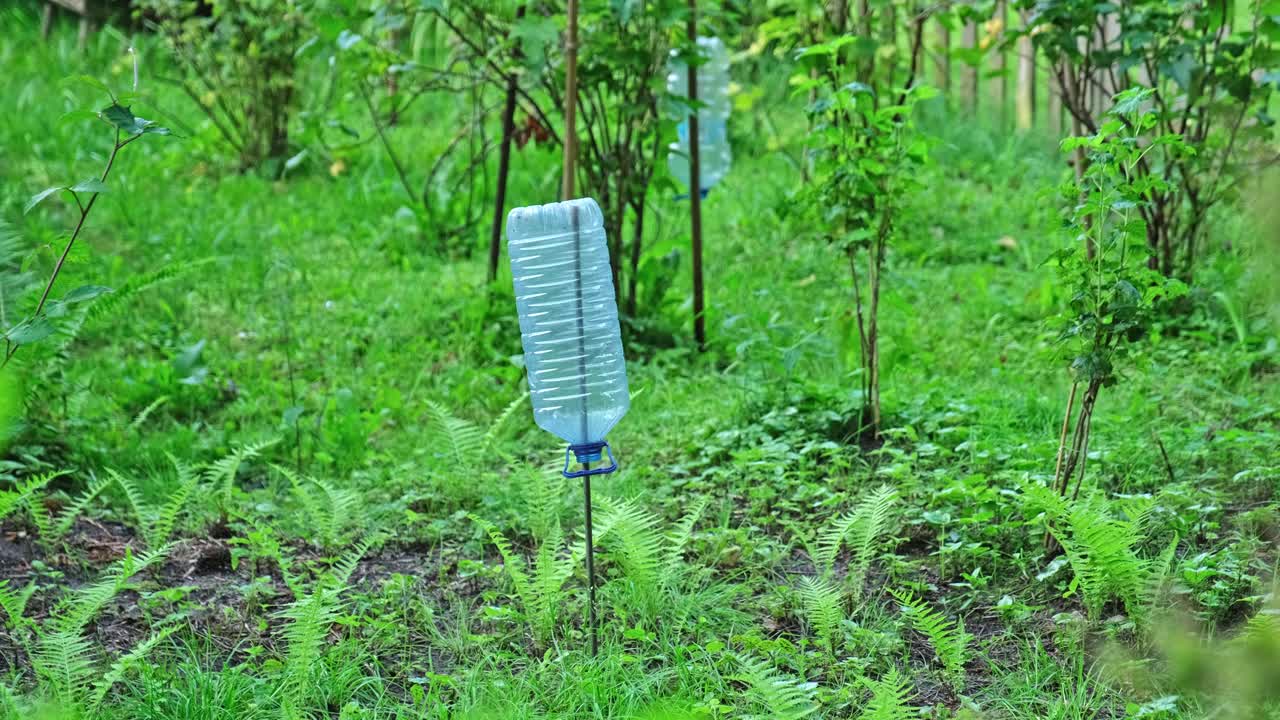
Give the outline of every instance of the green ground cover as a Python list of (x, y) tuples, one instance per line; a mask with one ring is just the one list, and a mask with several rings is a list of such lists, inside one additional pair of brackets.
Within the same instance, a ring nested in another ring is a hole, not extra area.
[[(144, 84), (177, 120), (178, 138), (147, 138), (126, 148), (59, 285), (116, 288), (73, 338), (23, 350), (13, 365), (29, 396), (21, 428), (3, 455), (4, 491), (45, 473), (65, 472), (16, 505), (0, 525), (0, 716), (132, 718), (340, 718), (1271, 717), (1277, 711), (1275, 567), (1280, 560), (1280, 403), (1273, 264), (1258, 215), (1223, 211), (1210, 237), (1215, 250), (1177, 316), (1160, 322), (1098, 406), (1080, 502), (1060, 507), (1040, 489), (1051, 477), (1069, 382), (1046, 319), (1068, 301), (1042, 260), (1064, 243), (1056, 187), (1069, 171), (1051, 139), (1000, 134), (929, 106), (921, 123), (939, 139), (908, 213), (907, 239), (890, 254), (881, 315), (885, 429), (882, 443), (858, 443), (857, 351), (847, 266), (793, 203), (801, 113), (781, 103), (763, 108), (769, 122), (736, 124), (734, 172), (705, 201), (710, 350), (699, 354), (690, 342), (686, 204), (655, 190), (647, 238), (648, 308), (626, 331), (633, 408), (610, 437), (623, 469), (595, 481), (602, 651), (587, 653), (580, 488), (558, 478), (562, 447), (530, 423), (509, 272), (486, 286), (482, 227), (447, 240), (406, 204), (390, 163), (374, 142), (345, 151), (331, 163), (306, 160), (279, 179), (232, 172), (215, 153), (216, 137), (171, 85), (159, 46), (142, 37)], [(58, 119), (96, 98), (62, 78), (84, 72), (128, 84), (121, 34), (108, 27), (80, 54), (69, 26), (41, 43), (34, 13), (24, 5), (0, 10), (9, 32), (0, 41), (0, 231), (12, 252), (5, 271), (46, 277), (76, 210), (50, 201), (24, 216), (21, 206), (41, 188), (98, 173), (110, 145), (97, 126)], [(443, 94), (420, 106), (393, 131), (414, 167), (428, 166), (461, 111)], [(533, 145), (516, 154), (510, 206), (548, 202), (556, 191), (559, 154)], [(1065, 555), (1045, 551), (1046, 518), (1054, 518)]]

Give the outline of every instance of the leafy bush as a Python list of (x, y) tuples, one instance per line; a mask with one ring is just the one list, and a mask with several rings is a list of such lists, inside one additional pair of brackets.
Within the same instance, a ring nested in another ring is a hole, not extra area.
[[(1034, 14), (1026, 32), (1053, 63), (1056, 89), (1080, 133), (1109, 136), (1105, 126), (1118, 117), (1099, 106), (1098, 98), (1121, 94), (1151, 108), (1142, 114), (1156, 138), (1179, 136), (1193, 152), (1185, 152), (1179, 143), (1152, 143), (1128, 171), (1139, 182), (1150, 182), (1140, 189), (1145, 202), (1132, 210), (1145, 224), (1136, 231), (1147, 243), (1151, 267), (1190, 280), (1204, 248), (1212, 210), (1235, 197), (1241, 180), (1248, 177), (1269, 150), (1275, 122), (1267, 113), (1278, 82), (1274, 72), (1280, 23), (1273, 4), (1260, 0), (1247, 3), (1249, 11), (1240, 23), (1232, 2), (1170, 2), (1139, 0), (1101, 5), (1087, 0), (1021, 0), (1020, 7)], [(1077, 155), (1078, 174), (1093, 160)], [(1138, 99), (1131, 93), (1144, 85), (1153, 89)]]
[[(1120, 380), (1118, 364), (1147, 333), (1165, 304), (1186, 292), (1186, 286), (1148, 267), (1151, 250), (1143, 238), (1143, 213), (1153, 205), (1155, 196), (1170, 186), (1161, 176), (1141, 171), (1145, 160), (1158, 147), (1173, 155), (1185, 153), (1186, 147), (1177, 134), (1151, 135), (1158, 123), (1155, 110), (1144, 109), (1154, 91), (1137, 88), (1119, 94), (1105, 122), (1094, 135), (1065, 139), (1063, 149), (1087, 151), (1089, 166), (1076, 182), (1065, 185), (1062, 192), (1070, 204), (1067, 216), (1070, 244), (1049, 258), (1070, 298), (1069, 306), (1050, 321), (1071, 358), (1070, 369), (1073, 381), (1062, 426), (1054, 484), (1060, 495), (1066, 495), (1071, 478), (1079, 471), (1073, 496), (1078, 496), (1088, 450), (1092, 416), (1100, 390)], [(1078, 389), (1084, 387), (1069, 446), (1067, 437)]]
[(313, 34), (310, 21), (313, 4), (310, 0), (138, 0), (134, 9), (163, 36), (183, 74), (180, 85), (189, 98), (202, 110), (219, 135), (237, 153), (239, 170), (250, 170), (269, 164), (278, 175), (290, 150), (290, 123), (301, 99), (298, 84), (298, 57)]
[[(882, 281), (888, 249), (903, 231), (905, 199), (918, 187), (918, 168), (928, 161), (928, 142), (916, 128), (913, 116), (916, 103), (935, 94), (929, 88), (915, 85), (911, 76), (901, 91), (885, 86), (877, 88), (857, 80), (850, 82), (841, 50), (858, 41), (855, 36), (848, 35), (806, 48), (800, 56), (821, 74), (799, 82), (798, 90), (814, 90), (819, 96), (808, 108), (812, 116), (811, 141), (816, 159), (814, 182), (806, 195), (821, 234), (846, 257), (852, 279), (859, 369), (864, 412), (860, 429), (867, 438), (878, 439), (881, 427), (879, 313)], [(865, 256), (865, 270), (858, 269), (859, 256)]]

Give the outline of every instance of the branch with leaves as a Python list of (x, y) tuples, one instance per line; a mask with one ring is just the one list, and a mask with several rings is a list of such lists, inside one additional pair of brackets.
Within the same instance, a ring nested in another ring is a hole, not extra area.
[[(102, 82), (89, 76), (81, 76), (74, 79), (108, 94), (111, 104), (99, 111), (76, 111), (69, 117), (87, 117), (103, 123), (112, 129), (114, 136), (112, 147), (102, 171), (98, 175), (73, 184), (52, 186), (34, 195), (25, 205), (24, 213), (29, 212), (41, 202), (58, 193), (68, 193), (80, 212), (70, 237), (55, 264), (32, 313), (4, 333), (5, 349), (1, 368), (13, 359), (20, 347), (42, 340), (56, 332), (54, 320), (64, 315), (72, 306), (89, 301), (109, 291), (106, 287), (95, 285), (82, 286), (55, 300), (50, 299), (55, 285), (101, 194), (108, 189), (107, 182), (121, 150), (145, 135), (170, 135), (169, 129), (134, 114), (129, 106)], [(135, 54), (134, 91), (138, 87)]]

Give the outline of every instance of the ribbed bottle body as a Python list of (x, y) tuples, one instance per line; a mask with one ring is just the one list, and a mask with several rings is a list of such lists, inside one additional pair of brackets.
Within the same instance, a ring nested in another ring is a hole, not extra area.
[(574, 446), (599, 442), (629, 409), (629, 395), (616, 301), (601, 210), (592, 198), (512, 209), (507, 218), (508, 247), (535, 423)]
[[(698, 100), (706, 105), (698, 110), (701, 189), (709, 189), (719, 182), (729, 170), (732, 158), (727, 131), (727, 122), (730, 112), (729, 86), (730, 82), (728, 52), (720, 39), (712, 37), (699, 37), (697, 43), (707, 61), (698, 67)], [(688, 118), (678, 125), (678, 141), (669, 145), (668, 166), (673, 176), (686, 187), (690, 185), (689, 152), (690, 144)], [(676, 58), (674, 52), (668, 68), (667, 89), (672, 94), (687, 98), (688, 83), (687, 65)]]

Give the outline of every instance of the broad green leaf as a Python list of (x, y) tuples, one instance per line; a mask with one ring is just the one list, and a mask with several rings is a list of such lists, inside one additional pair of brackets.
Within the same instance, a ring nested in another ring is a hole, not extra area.
[(99, 193), (107, 190), (107, 185), (102, 181), (96, 178), (88, 178), (78, 183), (70, 188), (72, 191), (77, 192)]
[(101, 119), (100, 112), (87, 109), (76, 109), (63, 114), (58, 121), (58, 125), (63, 125), (84, 120), (97, 120)]
[(118, 104), (113, 104), (102, 111), (102, 117), (127, 135), (137, 135), (146, 133), (164, 135), (170, 134), (170, 129), (156, 125), (153, 121), (135, 116), (129, 107)]
[(12, 342), (19, 345), (31, 344), (52, 335), (56, 329), (46, 316), (41, 316), (25, 320), (9, 330), (5, 337)]
[(62, 302), (69, 304), (84, 302), (113, 291), (112, 288), (99, 285), (86, 285), (74, 289), (62, 298)]
[(66, 186), (53, 186), (45, 189), (30, 198), (24, 206), (24, 214), (28, 213), (31, 209), (51, 195), (59, 191), (67, 189)]

